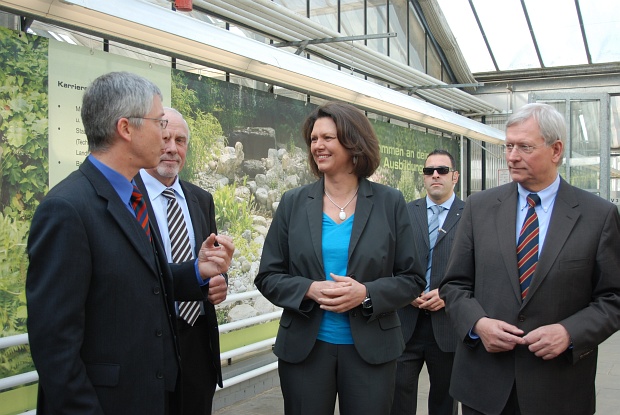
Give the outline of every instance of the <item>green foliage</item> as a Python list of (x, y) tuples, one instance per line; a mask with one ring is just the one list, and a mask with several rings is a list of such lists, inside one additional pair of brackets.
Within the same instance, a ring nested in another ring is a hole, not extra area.
[(217, 308), (216, 309), (216, 316), (218, 325), (228, 323), (228, 316), (229, 308), (219, 307)]
[(235, 194), (235, 186), (230, 185), (217, 188), (213, 195), (216, 213), (216, 224), (219, 232), (225, 232), (234, 235), (240, 235), (246, 230), (252, 230), (252, 224), (251, 205), (250, 201), (240, 200)]
[(397, 188), (402, 192), (404, 197), (407, 202), (414, 200), (420, 197), (420, 189), (423, 188), (423, 184), (416, 180), (415, 174), (411, 171), (402, 171), (400, 179)]
[(191, 181), (195, 178), (196, 173), (206, 170), (206, 166), (210, 160), (220, 155), (222, 146), (218, 146), (217, 139), (223, 135), (223, 130), (217, 118), (210, 113), (205, 112), (200, 108), (199, 101), (196, 95), (196, 91), (192, 90), (187, 87), (186, 81), (181, 72), (173, 71), (172, 76), (172, 97), (171, 102), (173, 107), (179, 111), (184, 117), (188, 124), (190, 135), (189, 147), (187, 153), (185, 166), (181, 173), (181, 177), (186, 180)]
[(206, 171), (209, 161), (217, 158), (221, 154), (222, 146), (218, 145), (217, 138), (222, 136), (223, 132), (221, 126), (216, 118), (211, 114), (206, 114), (199, 110), (196, 113), (196, 118), (187, 120), (191, 132), (192, 132), (186, 159), (186, 165), (183, 170), (191, 174), (190, 179), (198, 172)]
[(47, 87), (48, 65), (47, 60), (48, 40), (42, 37), (20, 34), (0, 27), (0, 61), (2, 65), (0, 78), (0, 210), (15, 218), (30, 219), (39, 202), (47, 191), (48, 183), (48, 102)]
[[(25, 285), (26, 274), (28, 263), (25, 247), (29, 226), (27, 222), (4, 215), (0, 213), (0, 254), (0, 323), (2, 327), (3, 336), (10, 336), (27, 332), (26, 324), (27, 312), (26, 308)], [(0, 378), (35, 369), (30, 357), (28, 346), (23, 345), (0, 349)]]

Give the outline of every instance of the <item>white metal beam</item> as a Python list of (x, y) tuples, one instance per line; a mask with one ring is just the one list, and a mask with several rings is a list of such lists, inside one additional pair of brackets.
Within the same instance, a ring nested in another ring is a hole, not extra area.
[(73, 28), (187, 60), (323, 98), (346, 101), (371, 112), (492, 143), (504, 143), (504, 132), (431, 104), (293, 54), (230, 32), (143, 0), (0, 0), (0, 8), (19, 14), (25, 14), (44, 21)]

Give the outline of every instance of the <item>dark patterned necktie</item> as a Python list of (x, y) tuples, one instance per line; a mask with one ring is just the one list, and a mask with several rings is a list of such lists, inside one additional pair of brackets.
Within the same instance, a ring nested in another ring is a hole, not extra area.
[[(163, 196), (168, 199), (167, 211), (168, 229), (169, 237), (171, 244), (172, 262), (177, 263), (188, 261), (192, 259), (192, 252), (186, 224), (182, 210), (177, 200), (173, 188), (168, 188), (162, 192)], [(200, 313), (200, 301), (185, 301), (179, 303), (179, 316), (190, 325), (193, 326), (197, 319)]]
[(133, 185), (133, 189), (132, 194), (130, 200), (131, 205), (136, 215), (136, 218), (145, 232), (151, 242), (151, 235), (150, 230), (148, 213), (147, 209), (146, 204), (143, 199), (143, 195), (137, 187), (138, 186)]
[(539, 230), (539, 224), (537, 215), (535, 210), (535, 206), (539, 205), (541, 201), (538, 195), (534, 193), (530, 193), (527, 198), (528, 210), (521, 230), (519, 235), (517, 247), (517, 255), (521, 292), (522, 300), (526, 297), (528, 292), (532, 277), (536, 268), (538, 260)]
[(432, 258), (433, 251), (435, 246), (438, 235), (439, 229), (439, 216), (445, 208), (442, 206), (434, 205), (429, 207), (432, 212), (431, 220), (430, 218), (428, 225), (429, 231), (429, 251), (427, 267), (426, 272), (426, 285), (425, 292), (429, 290), (431, 282), (430, 280), (431, 276)]

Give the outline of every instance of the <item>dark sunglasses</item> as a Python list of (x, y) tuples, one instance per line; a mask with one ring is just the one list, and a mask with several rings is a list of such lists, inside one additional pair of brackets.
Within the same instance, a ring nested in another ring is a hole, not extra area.
[(439, 166), (435, 167), (424, 167), (422, 170), (424, 175), (433, 175), (435, 170), (441, 175), (445, 175), (449, 173), (451, 171), (450, 167), (444, 166)]

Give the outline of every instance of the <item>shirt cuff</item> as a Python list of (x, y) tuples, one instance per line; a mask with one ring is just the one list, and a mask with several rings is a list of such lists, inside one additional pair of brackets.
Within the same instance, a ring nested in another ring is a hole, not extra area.
[(199, 286), (204, 286), (209, 284), (210, 278), (203, 280), (200, 274), (198, 264), (198, 259), (196, 259), (195, 262), (195, 271), (197, 279)]

